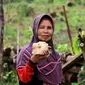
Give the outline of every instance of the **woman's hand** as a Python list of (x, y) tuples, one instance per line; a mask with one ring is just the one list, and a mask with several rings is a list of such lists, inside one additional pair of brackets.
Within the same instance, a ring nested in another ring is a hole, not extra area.
[(47, 57), (50, 52), (50, 47), (46, 42), (40, 41), (36, 43), (33, 43), (32, 48), (32, 52), (31, 61), (35, 63), (39, 63), (38, 62), (43, 60), (47, 58)]
[(43, 52), (45, 53), (41, 55), (41, 54), (32, 55), (30, 59), (33, 63), (37, 63), (47, 58), (48, 56), (48, 52)]

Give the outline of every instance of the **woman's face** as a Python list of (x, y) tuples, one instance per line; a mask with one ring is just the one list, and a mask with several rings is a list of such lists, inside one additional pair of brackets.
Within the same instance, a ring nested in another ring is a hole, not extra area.
[(53, 34), (53, 30), (51, 22), (48, 20), (42, 20), (42, 21), (39, 26), (38, 31), (38, 39), (42, 41), (46, 41), (45, 42), (50, 40), (51, 39)]

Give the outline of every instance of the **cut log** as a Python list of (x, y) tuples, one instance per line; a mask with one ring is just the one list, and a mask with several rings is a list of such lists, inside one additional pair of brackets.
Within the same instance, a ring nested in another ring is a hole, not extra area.
[(81, 56), (83, 56), (82, 52), (81, 54), (80, 54), (77, 56), (76, 56), (71, 60), (62, 65), (63, 72), (67, 72), (74, 64), (75, 66), (75, 63), (81, 60)]

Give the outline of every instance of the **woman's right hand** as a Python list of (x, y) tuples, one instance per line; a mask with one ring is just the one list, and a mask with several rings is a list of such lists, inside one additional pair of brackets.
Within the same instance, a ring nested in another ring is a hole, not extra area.
[(30, 59), (33, 63), (37, 63), (47, 58), (48, 54), (48, 52), (42, 55), (40, 54), (32, 55)]
[(33, 43), (32, 48), (32, 52), (31, 61), (35, 63), (37, 63), (47, 58), (47, 57), (50, 52), (50, 46), (47, 46), (49, 45), (45, 42), (40, 41), (36, 43)]

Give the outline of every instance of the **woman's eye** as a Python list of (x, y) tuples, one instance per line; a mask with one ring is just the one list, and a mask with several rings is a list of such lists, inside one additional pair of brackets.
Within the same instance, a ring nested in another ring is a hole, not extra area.
[(39, 29), (44, 29), (44, 26), (40, 26), (42, 27), (39, 27)]
[(48, 29), (52, 29), (52, 27), (48, 26)]

